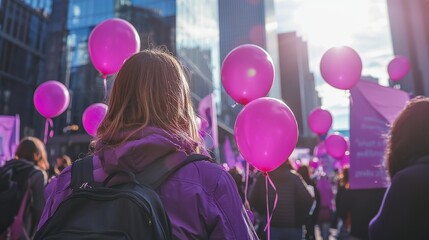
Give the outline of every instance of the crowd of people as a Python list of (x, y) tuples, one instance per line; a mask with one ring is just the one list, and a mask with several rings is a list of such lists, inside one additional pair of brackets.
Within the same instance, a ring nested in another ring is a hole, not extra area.
[[(296, 169), (289, 160), (269, 175), (277, 189), (266, 183), (266, 176), (253, 170), (248, 181), (249, 187), (244, 187), (244, 176), (236, 169), (230, 170), (230, 174), (220, 165), (210, 160), (194, 161), (183, 166), (179, 164), (193, 154), (208, 155), (198, 133), (195, 113), (191, 101), (190, 89), (183, 68), (177, 60), (168, 53), (155, 49), (138, 52), (126, 61), (115, 79), (109, 101), (109, 109), (92, 143), (92, 176), (95, 182), (108, 182), (112, 177), (115, 184), (123, 184), (129, 179), (113, 176), (117, 171), (133, 173), (139, 179), (139, 174), (162, 159), (161, 169), (175, 169), (156, 189), (171, 224), (171, 236), (175, 239), (266, 239), (267, 212), (266, 193), (272, 217), (269, 221), (272, 239), (316, 239), (315, 228), (319, 229), (323, 240), (334, 237), (338, 239), (429, 239), (429, 233), (425, 230), (429, 198), (429, 176), (426, 172), (429, 168), (429, 99), (422, 97), (414, 98), (410, 102), (391, 126), (387, 141), (386, 166), (391, 178), (391, 185), (388, 189), (350, 190), (348, 167), (339, 170), (337, 175), (326, 174), (321, 168), (313, 169), (305, 165)], [(45, 226), (61, 206), (74, 192), (72, 162), (68, 156), (58, 156), (54, 167), (50, 167), (43, 142), (34, 137), (26, 137), (21, 141), (14, 158), (0, 168), (0, 239), (32, 239), (37, 230)]]

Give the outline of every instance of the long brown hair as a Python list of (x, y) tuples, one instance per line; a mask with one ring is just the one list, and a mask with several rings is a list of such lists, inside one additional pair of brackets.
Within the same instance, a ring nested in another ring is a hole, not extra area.
[(200, 147), (200, 138), (197, 131), (196, 118), (192, 105), (190, 93), (190, 88), (186, 79), (183, 68), (175, 58), (161, 49), (151, 49), (142, 51), (131, 56), (124, 64), (115, 79), (110, 97), (108, 110), (106, 116), (98, 129), (94, 144), (101, 141), (103, 146), (116, 146), (125, 142), (132, 136), (147, 126), (151, 126), (160, 128), (184, 142), (187, 146)]
[(34, 162), (34, 164), (45, 171), (49, 169), (49, 163), (47, 159), (47, 154), (46, 152), (44, 143), (39, 139), (35, 137), (26, 137), (21, 140), (21, 141), (16, 151), (15, 156), (18, 159), (23, 159)]
[(411, 100), (400, 114), (395, 120), (392, 125), (389, 132), (385, 157), (389, 174), (391, 178), (399, 171), (410, 165), (421, 156), (429, 155), (429, 98), (422, 97), (418, 97)]

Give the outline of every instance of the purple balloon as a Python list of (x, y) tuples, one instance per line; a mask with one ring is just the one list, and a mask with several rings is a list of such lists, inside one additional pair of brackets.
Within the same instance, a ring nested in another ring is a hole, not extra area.
[(330, 48), (329, 50), (325, 52), (321, 59), (320, 68), (321, 74), (323, 78), (327, 83), (336, 88), (345, 90), (350, 89), (360, 80), (362, 71), (362, 62), (357, 52), (353, 49), (344, 45), (343, 47)]
[(388, 72), (389, 76), (392, 81), (398, 81), (405, 77), (410, 70), (411, 66), (409, 61), (407, 57), (403, 56), (395, 56), (395, 58), (391, 60), (389, 64), (388, 65)]
[(135, 28), (127, 21), (117, 18), (113, 18), (104, 21), (97, 25), (92, 31), (89, 37), (88, 44), (88, 49), (91, 60), (96, 69), (104, 75), (104, 76), (118, 72), (125, 60), (133, 54), (139, 51), (140, 47), (140, 38)]
[(98, 127), (99, 127), (105, 116), (107, 112), (108, 106), (105, 104), (101, 103), (97, 103), (91, 105), (87, 107), (83, 114), (82, 119), (83, 126), (87, 133), (93, 137), (96, 135)]
[(67, 88), (63, 84), (59, 82), (54, 80), (50, 80), (45, 82), (38, 86), (34, 93), (33, 100), (36, 109), (40, 114), (46, 118), (52, 118), (57, 116), (64, 112), (67, 108), (69, 104), (70, 100), (69, 92)]
[(234, 129), (235, 137), (238, 148), (246, 161), (262, 172), (268, 172), (277, 168), (285, 162), (291, 154), (295, 147), (298, 139), (298, 129), (296, 120), (293, 113), (287, 105), (281, 101), (273, 98), (268, 98), (264, 97), (255, 100), (247, 104), (238, 115)]
[(246, 45), (241, 45), (232, 50), (226, 57), (223, 62), (221, 74), (222, 78), (222, 83), (226, 91), (236, 102), (244, 105), (255, 99), (266, 96), (268, 93), (274, 81), (274, 65), (271, 58), (267, 52), (258, 46), (250, 44), (244, 44)]
[(340, 134), (339, 133), (335, 133), (328, 136), (325, 141), (325, 146), (327, 151), (329, 155), (337, 159), (338, 159), (342, 158), (345, 154), (347, 150), (347, 142), (344, 137)]
[(314, 149), (314, 153), (313, 155), (320, 158), (321, 157), (326, 154), (327, 154), (327, 150), (326, 149), (325, 144), (324, 142), (320, 142)]
[(313, 109), (309, 115), (308, 119), (308, 123), (311, 130), (315, 133), (319, 135), (322, 135), (328, 132), (331, 127), (332, 123), (332, 116), (330, 112), (319, 107), (314, 109)]

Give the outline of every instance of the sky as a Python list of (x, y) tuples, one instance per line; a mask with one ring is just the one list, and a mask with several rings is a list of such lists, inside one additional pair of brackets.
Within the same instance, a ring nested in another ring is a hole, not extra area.
[(333, 116), (333, 130), (349, 129), (349, 106), (348, 93), (343, 90), (338, 90), (325, 83), (320, 74), (319, 64), (322, 56), (329, 48), (339, 46), (349, 46), (357, 51), (363, 62), (362, 76), (370, 75), (379, 79), (379, 83), (386, 86), (388, 82), (387, 65), (393, 57), (393, 52), (386, 0), (275, 0), (275, 8), (278, 21), (278, 33), (294, 31), (308, 43), (310, 71), (314, 73), (316, 80), (317, 90), (322, 100), (322, 106), (331, 112)]

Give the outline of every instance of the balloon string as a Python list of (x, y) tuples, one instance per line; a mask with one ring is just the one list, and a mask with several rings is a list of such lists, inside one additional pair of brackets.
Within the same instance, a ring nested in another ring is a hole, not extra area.
[(246, 171), (245, 176), (246, 174), (245, 184), (245, 188), (244, 192), (245, 198), (245, 202), (247, 205), (248, 201), (248, 197), (247, 195), (248, 191), (249, 179), (249, 175), (250, 169), (249, 171), (250, 166), (249, 168), (249, 163), (246, 162)]
[(275, 193), (275, 198), (272, 212), (273, 213), (276, 207), (278, 200), (278, 195), (277, 190), (274, 184), (269, 176), (267, 172), (263, 173), (266, 178), (266, 201), (267, 219), (267, 223), (264, 229), (264, 231), (267, 231), (267, 239), (270, 239), (270, 223), (272, 218), (272, 214), (270, 216), (269, 207), (269, 203), (268, 199), (269, 194), (268, 183), (270, 183), (271, 187), (274, 189)]
[(54, 135), (53, 122), (53, 120), (49, 118), (50, 119), (47, 119), (49, 123), (50, 128), (51, 126), (51, 132), (50, 130), (49, 136), (51, 139)]
[[(51, 118), (46, 118), (45, 125), (44, 137), (44, 141), (45, 145), (47, 142), (48, 134), (50, 125), (52, 128), (53, 126), (53, 122)], [(53, 132), (52, 130), (52, 134), (53, 136)]]
[(104, 101), (107, 101), (107, 79), (106, 75), (103, 75), (104, 90)]

